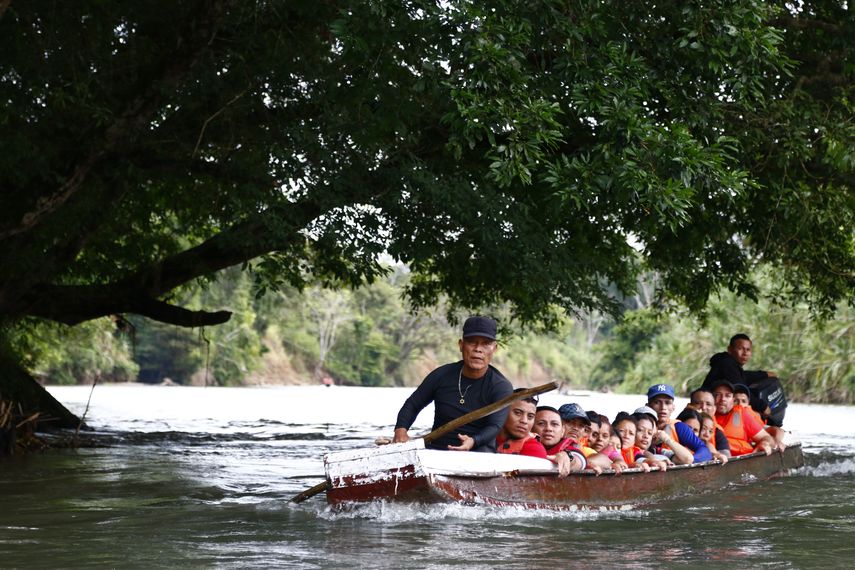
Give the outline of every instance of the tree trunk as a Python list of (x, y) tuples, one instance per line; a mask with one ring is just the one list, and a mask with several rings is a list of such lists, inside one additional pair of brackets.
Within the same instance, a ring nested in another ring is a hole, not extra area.
[(81, 420), (52, 396), (24, 369), (7, 355), (0, 355), (0, 398), (18, 403), (25, 414), (39, 412), (40, 416), (37, 423), (37, 429), (58, 429), (62, 428), (77, 429), (81, 424)]

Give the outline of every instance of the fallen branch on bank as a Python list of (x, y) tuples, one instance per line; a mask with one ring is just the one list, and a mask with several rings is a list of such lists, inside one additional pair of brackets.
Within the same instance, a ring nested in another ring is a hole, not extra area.
[(11, 455), (41, 451), (50, 446), (35, 434), (35, 428), (41, 416), (41, 412), (25, 413), (20, 404), (12, 401), (0, 400), (0, 455)]

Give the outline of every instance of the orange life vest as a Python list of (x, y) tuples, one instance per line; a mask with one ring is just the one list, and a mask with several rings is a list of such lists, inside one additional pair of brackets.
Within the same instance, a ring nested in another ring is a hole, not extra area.
[(757, 423), (762, 426), (765, 426), (767, 423), (758, 412), (753, 409), (749, 407), (743, 407), (743, 411), (749, 414), (756, 419)]
[(626, 464), (630, 467), (636, 467), (635, 458), (636, 454), (642, 451), (637, 446), (633, 446), (630, 448), (621, 448), (621, 454)]
[[(679, 443), (679, 438), (675, 426), (677, 420), (673, 419), (668, 419), (669, 424), (667, 429), (670, 429), (670, 435), (673, 440), (674, 441)], [(662, 444), (662, 448), (671, 450), (671, 448), (666, 444)]]
[(735, 405), (731, 411), (725, 415), (716, 415), (716, 422), (721, 428), (727, 439), (730, 446), (731, 455), (736, 456), (753, 453), (754, 449), (752, 444), (748, 439), (743, 422), (743, 416), (744, 410), (742, 406)]
[(525, 443), (528, 441), (537, 437), (534, 433), (529, 433), (526, 437), (522, 438), (502, 441), (497, 439), (497, 452), (505, 454), (520, 454)]

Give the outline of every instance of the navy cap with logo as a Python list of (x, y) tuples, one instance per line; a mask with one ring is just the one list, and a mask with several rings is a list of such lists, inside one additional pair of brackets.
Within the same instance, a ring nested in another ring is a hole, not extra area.
[(472, 316), (467, 318), (463, 326), (463, 338), (478, 336), (492, 340), (496, 340), (497, 328), (497, 324), (495, 320), (489, 317), (483, 316)]
[(590, 425), (591, 421), (584, 410), (577, 403), (571, 403), (560, 406), (558, 410), (559, 414), (564, 421), (568, 421), (574, 419), (580, 419)]
[(670, 385), (666, 384), (657, 384), (650, 387), (647, 393), (648, 401), (652, 401), (655, 397), (660, 396), (665, 396), (669, 397), (674, 400), (675, 394), (674, 388)]

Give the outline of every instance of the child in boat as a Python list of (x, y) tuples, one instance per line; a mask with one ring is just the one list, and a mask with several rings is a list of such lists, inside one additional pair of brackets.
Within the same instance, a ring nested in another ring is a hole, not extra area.
[(717, 429), (714, 417), (704, 412), (698, 412), (701, 419), (701, 424), (699, 432), (699, 437), (708, 442), (712, 440), (716, 441), (716, 445), (720, 445), (718, 441), (720, 433), (724, 441), (723, 445), (728, 457), (730, 453), (729, 446), (723, 433), (720, 429)]
[(749, 387), (743, 384), (734, 384), (734, 399), (735, 405), (741, 405), (745, 410), (745, 412), (753, 416), (756, 420), (762, 424), (766, 423), (758, 412), (752, 408), (750, 404), (751, 394)]
[(591, 421), (591, 429), (588, 438), (588, 446), (598, 452), (600, 452), (608, 444), (608, 430), (604, 429), (602, 418), (601, 414), (591, 411), (585, 412)]
[(727, 463), (728, 459), (731, 455), (728, 441), (722, 430), (718, 427), (714, 417), (702, 412), (700, 413), (701, 421), (700, 438), (707, 442), (714, 441), (715, 445), (710, 444), (712, 456), (716, 460), (720, 461), (722, 464)]
[(652, 467), (659, 467), (662, 471), (667, 470), (669, 463), (673, 465), (667, 456), (663, 454), (661, 448), (654, 446), (654, 443), (661, 432), (657, 428), (656, 415), (650, 414), (654, 411), (650, 408), (650, 412), (644, 411), (638, 411), (632, 415), (636, 422), (636, 435), (635, 446), (642, 450), (644, 457), (643, 461)]
[(612, 425), (615, 432), (620, 437), (621, 447), (621, 454), (623, 459), (627, 466), (631, 468), (638, 467), (646, 472), (650, 472), (650, 465), (644, 462), (644, 454), (642, 450), (636, 446), (636, 441), (637, 421), (633, 416), (625, 412), (620, 412), (616, 417)]
[(581, 443), (593, 449), (594, 449), (593, 441), (597, 439), (599, 432), (601, 422), (600, 415), (596, 412), (590, 410), (585, 412), (590, 421), (590, 425), (586, 430), (585, 435)]
[(606, 416), (597, 413), (599, 424), (595, 424), (592, 415), (593, 413), (589, 411), (588, 414), (592, 419), (592, 431), (589, 440), (589, 445), (596, 451), (598, 455), (603, 456), (611, 462), (611, 468), (618, 474), (627, 467), (620, 453), (620, 439), (614, 434), (611, 424)]

